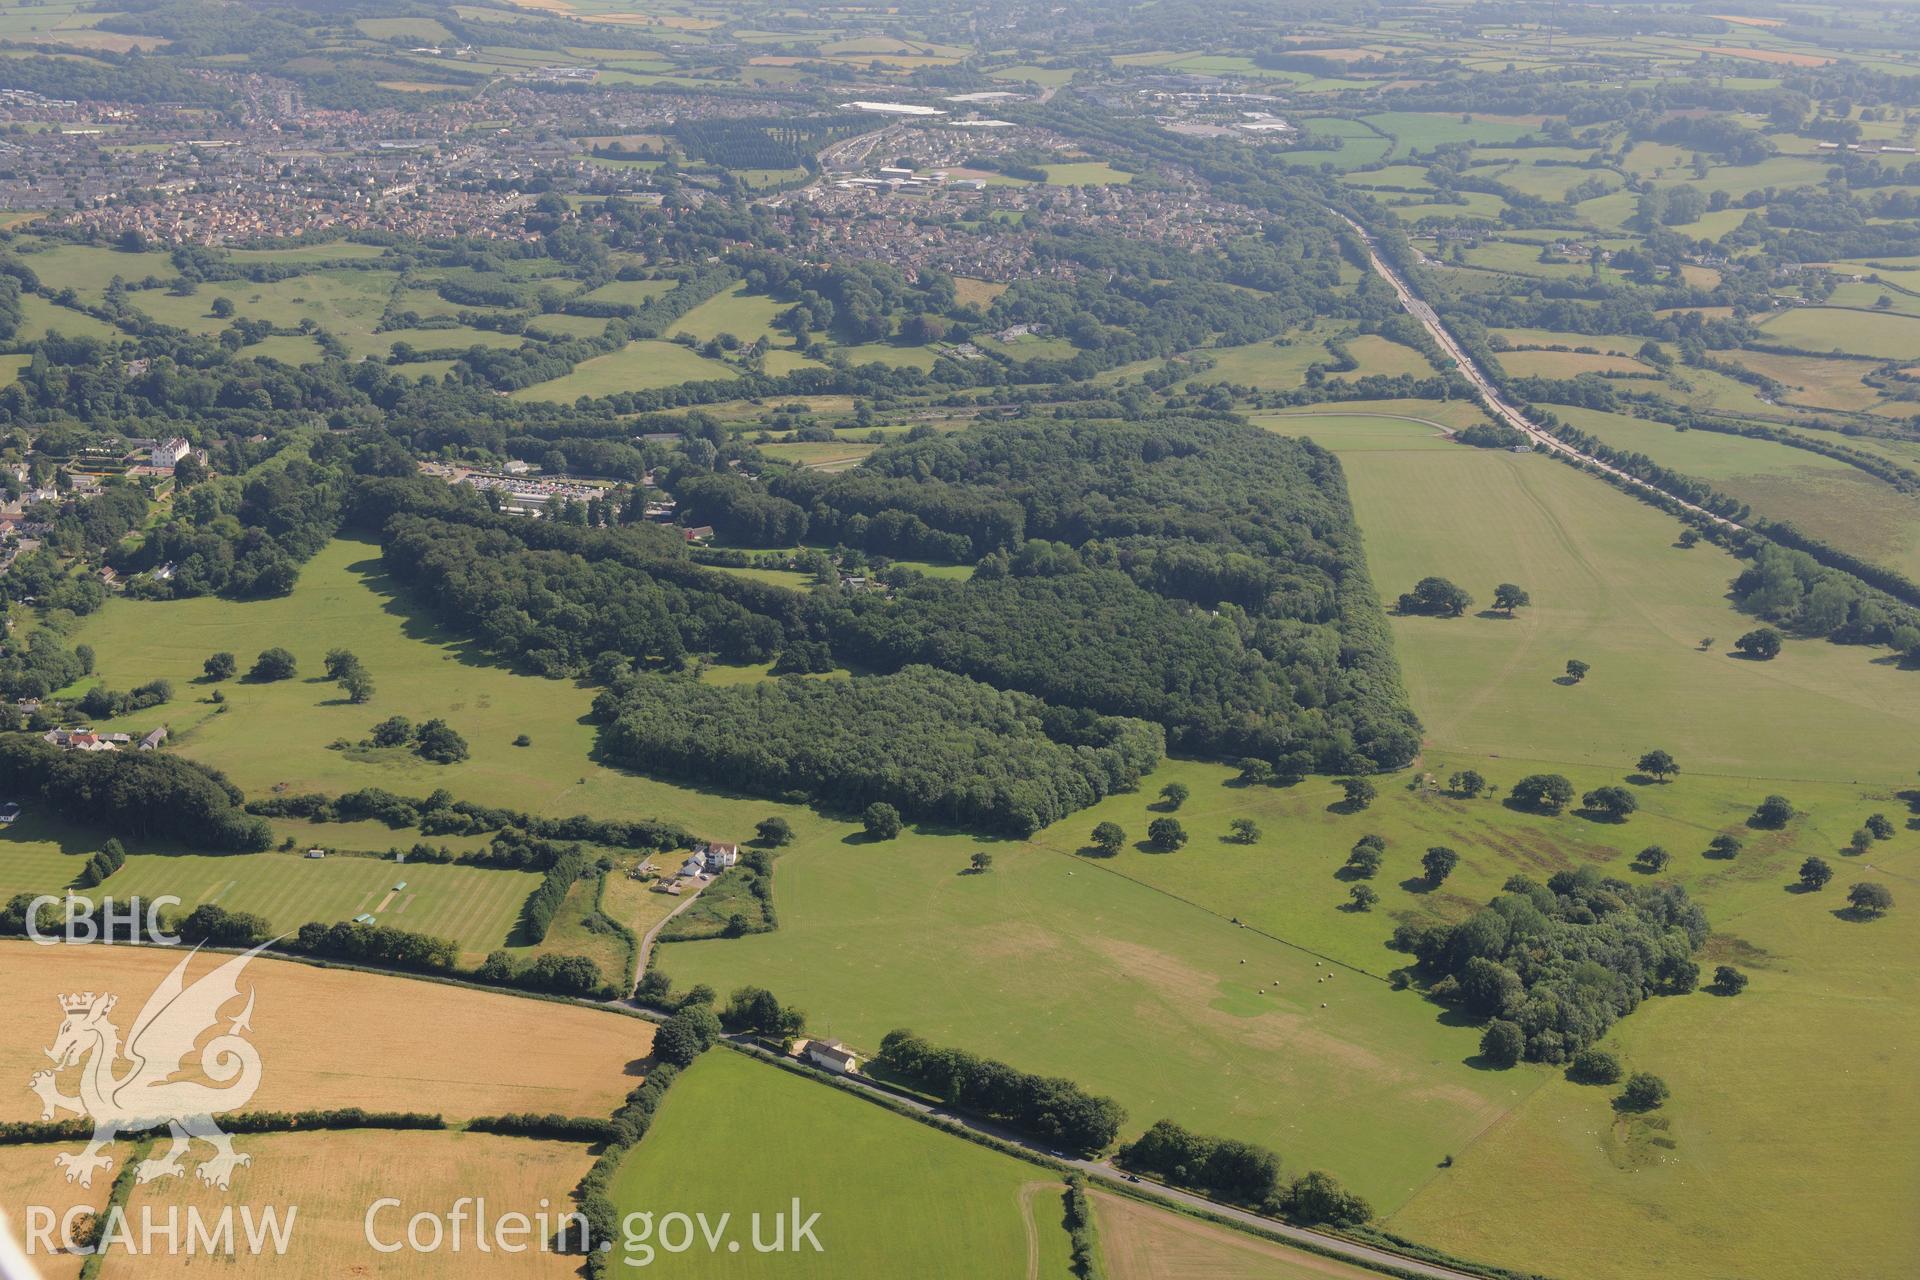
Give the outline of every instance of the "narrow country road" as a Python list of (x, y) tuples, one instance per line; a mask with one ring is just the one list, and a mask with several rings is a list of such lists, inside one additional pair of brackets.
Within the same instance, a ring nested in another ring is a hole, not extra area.
[(673, 909), (654, 924), (643, 936), (637, 950), (635, 970), (636, 980), (646, 974), (658, 936), (667, 924), (695, 902), (707, 884), (701, 884), (693, 893), (685, 895)]
[(1404, 309), (1422, 324), (1434, 341), (1483, 398), (1490, 412), (1502, 423), (1520, 431), (1547, 450), (1576, 459), (1639, 490), (1656, 495), (1727, 529), (1741, 529), (1739, 524), (1678, 497), (1570, 445), (1531, 420), (1503, 398), (1496, 387), (1452, 335), (1433, 308), (1413, 290), (1409, 282), (1380, 256), (1373, 234), (1358, 220), (1339, 214), (1361, 238), (1374, 271), (1392, 287)]

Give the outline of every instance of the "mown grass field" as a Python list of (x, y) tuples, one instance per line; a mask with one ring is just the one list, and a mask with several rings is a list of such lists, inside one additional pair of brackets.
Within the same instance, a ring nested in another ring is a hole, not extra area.
[[(538, 874), (447, 865), (401, 864), (368, 858), (338, 856), (312, 861), (294, 852), (245, 855), (135, 854), (110, 880), (92, 892), (117, 898), (177, 896), (183, 913), (204, 902), (264, 916), (275, 929), (290, 932), (310, 921), (332, 923), (375, 912), (380, 924), (450, 939), (474, 959), (508, 942), (526, 899), (539, 882)], [(61, 855), (49, 874), (27, 882), (6, 876), (15, 891), (61, 892), (81, 867), (83, 855)], [(11, 861), (15, 852), (10, 836), (0, 836), (0, 856)], [(393, 835), (411, 842), (411, 832)], [(29, 865), (44, 860), (28, 855)]]
[[(512, 1242), (526, 1247), (522, 1253), (480, 1249), (468, 1221), (456, 1249), (450, 1225), (439, 1249), (382, 1253), (369, 1240), (369, 1212), (373, 1212), (371, 1238), (382, 1245), (405, 1244), (408, 1219), (418, 1212), (446, 1215), (461, 1197), (484, 1197), (489, 1231), (504, 1215), (518, 1213), (537, 1223), (544, 1212), (553, 1224), (572, 1207), (568, 1195), (595, 1159), (586, 1146), (477, 1133), (357, 1130), (332, 1133), (244, 1135), (235, 1140), (235, 1150), (252, 1158), (225, 1191), (209, 1188), (190, 1175), (201, 1150), (188, 1159), (188, 1176), (134, 1187), (127, 1210), (135, 1224), (149, 1210), (163, 1223), (169, 1210), (197, 1211), (210, 1222), (228, 1205), (263, 1210), (299, 1206), (285, 1256), (239, 1249), (231, 1257), (196, 1255), (184, 1248), (106, 1263), (105, 1276), (198, 1277), (215, 1267), (223, 1276), (358, 1276), (401, 1273), (428, 1278), (500, 1277), (504, 1280), (560, 1280), (577, 1274), (579, 1259), (539, 1247), (537, 1229)], [(391, 1197), (402, 1203), (374, 1211), (375, 1202)]]
[[(242, 982), (257, 991), (250, 1038), (262, 1054), (262, 1081), (247, 1110), (357, 1108), (438, 1112), (451, 1121), (518, 1111), (606, 1116), (634, 1085), (638, 1064), (651, 1050), (652, 1024), (602, 1011), (434, 983), (260, 958), (249, 964)], [(75, 991), (113, 992), (122, 997), (116, 1020), (124, 1035), (147, 995), (187, 953), (171, 948), (93, 945), (45, 946), (10, 940), (0, 944), (0, 958), (17, 1011), (0, 1030), (0, 1073), (22, 1082), (47, 1064), (41, 1050), (51, 1042), (61, 1020), (56, 996)], [(0, 1091), (0, 1121), (38, 1119), (40, 1101), (24, 1087)], [(224, 960), (203, 955), (188, 968), (189, 983)], [(510, 1053), (477, 1052), (485, 1044), (513, 1047)]]
[[(1062, 1224), (1064, 1182), (1046, 1170), (947, 1136), (870, 1103), (725, 1050), (704, 1055), (674, 1084), (651, 1129), (618, 1170), (610, 1195), (621, 1213), (705, 1212), (710, 1222), (727, 1212), (740, 1251), (656, 1253), (644, 1272), (680, 1277), (760, 1275), (795, 1278), (897, 1275), (962, 1280), (986, 1275), (1064, 1280), (1069, 1274), (1068, 1239)], [(752, 1214), (762, 1214), (762, 1240), (771, 1240), (774, 1214), (786, 1214), (797, 1196), (803, 1219), (815, 1212), (821, 1252), (752, 1253)], [(636, 1264), (646, 1255), (628, 1251), (621, 1260)]]
[(686, 381), (727, 379), (738, 375), (728, 366), (705, 358), (686, 347), (666, 341), (644, 340), (632, 342), (618, 351), (584, 361), (566, 375), (513, 392), (516, 399), (570, 402), (581, 396), (599, 397), (629, 390), (643, 390), (674, 385)]

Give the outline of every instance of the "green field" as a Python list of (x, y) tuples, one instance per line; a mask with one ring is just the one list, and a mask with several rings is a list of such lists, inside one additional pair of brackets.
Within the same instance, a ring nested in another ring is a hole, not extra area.
[(623, 391), (659, 388), (689, 381), (722, 379), (737, 376), (728, 366), (705, 358), (686, 347), (666, 341), (644, 340), (631, 342), (621, 350), (582, 362), (567, 375), (513, 392), (514, 399), (570, 402), (582, 396), (604, 396)]
[(671, 325), (672, 334), (687, 333), (704, 342), (729, 332), (746, 344), (764, 336), (774, 339), (774, 317), (791, 306), (764, 294), (747, 294), (743, 283), (715, 296), (688, 311)]
[(1920, 359), (1920, 319), (1890, 314), (1839, 308), (1797, 307), (1766, 319), (1760, 324), (1767, 341), (1822, 354), (1831, 350), (1903, 360)]
[(1773, 519), (1781, 519), (1863, 557), (1910, 575), (1920, 574), (1920, 500), (1897, 491), (1885, 481), (1843, 461), (1778, 443), (1707, 431), (1678, 432), (1666, 424), (1622, 415), (1560, 406), (1553, 411), (1614, 447), (1639, 451), (1681, 472), (1707, 481)]
[[(748, 1267), (727, 1251), (656, 1252), (640, 1274), (698, 1277), (757, 1275), (797, 1278), (898, 1275), (930, 1278), (1033, 1275), (1045, 1280), (1064, 1280), (1069, 1274), (1068, 1240), (1061, 1223), (1063, 1182), (1045, 1170), (949, 1137), (869, 1103), (733, 1052), (714, 1049), (695, 1062), (673, 1086), (652, 1127), (628, 1156), (615, 1177), (610, 1195), (621, 1214), (707, 1213), (709, 1222), (731, 1212), (735, 1239), (749, 1242), (751, 1215), (761, 1213), (765, 1239), (772, 1239), (771, 1218), (799, 1199), (802, 1219), (817, 1212), (820, 1249), (753, 1256)], [(637, 1268), (648, 1255), (629, 1251), (622, 1260)]]
[[(456, 796), (494, 805), (503, 801), (547, 815), (664, 816), (716, 838), (741, 839), (769, 806), (654, 782), (603, 768), (588, 760), (594, 732), (585, 721), (593, 691), (560, 681), (520, 675), (477, 661), (466, 645), (394, 596), (372, 544), (339, 539), (304, 566), (295, 591), (286, 598), (239, 603), (209, 598), (157, 603), (112, 599), (75, 636), (96, 648), (98, 673), (111, 687), (126, 688), (160, 676), (173, 681), (175, 702), (131, 718), (145, 729), (158, 719), (173, 726), (170, 747), (221, 768), (249, 794), (266, 794), (278, 784), (293, 792), (341, 792), (375, 785), (418, 796), (443, 786)], [(334, 739), (364, 739), (373, 724), (396, 713), (416, 721), (442, 716), (470, 741), (471, 759), (442, 767), (402, 753), (330, 750)], [(291, 648), (300, 662), (300, 677), (272, 684), (226, 683), (227, 711), (217, 715), (197, 677), (206, 655), (221, 650), (239, 653), (243, 670), (264, 647)], [(337, 644), (352, 648), (378, 686), (370, 704), (354, 707), (320, 676), (322, 655)], [(526, 748), (511, 745), (521, 732), (532, 738)]]
[[(1043, 833), (1036, 844), (988, 843), (996, 861), (988, 876), (962, 875), (975, 841), (920, 833), (881, 847), (843, 841), (841, 829), (803, 838), (780, 860), (776, 884), (779, 930), (735, 941), (663, 946), (656, 963), (681, 983), (704, 982), (723, 992), (757, 981), (807, 1010), (813, 1026), (865, 1049), (899, 1026), (1046, 1074), (1067, 1075), (1127, 1106), (1129, 1137), (1160, 1117), (1271, 1144), (1293, 1165), (1331, 1168), (1382, 1205), (1397, 1206), (1418, 1189), (1440, 1157), (1465, 1145), (1546, 1077), (1537, 1068), (1496, 1075), (1471, 1068), (1477, 1034), (1380, 979), (1345, 970), (1323, 984), (1328, 968), (1303, 951), (1237, 927), (1226, 917), (1241, 904), (1206, 910), (1046, 844), (1078, 845), (1092, 822), (1080, 814), (1067, 830)], [(1384, 918), (1334, 913), (1355, 935), (1383, 935), (1392, 925)], [(1248, 857), (1208, 840), (1202, 858)], [(1146, 799), (1136, 794), (1121, 800), (1140, 811)], [(1391, 1112), (1391, 1127), (1371, 1120)]]

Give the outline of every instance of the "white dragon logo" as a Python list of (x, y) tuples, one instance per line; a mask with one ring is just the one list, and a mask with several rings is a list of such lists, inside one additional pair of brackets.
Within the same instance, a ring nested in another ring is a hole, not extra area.
[[(211, 1145), (215, 1153), (198, 1165), (197, 1176), (208, 1185), (227, 1190), (234, 1168), (250, 1163), (250, 1157), (233, 1151), (231, 1138), (214, 1123), (213, 1114), (235, 1110), (252, 1098), (262, 1078), (259, 1051), (240, 1034), (250, 1028), (255, 993), (248, 989), (246, 1006), (225, 1032), (209, 1040), (199, 1055), (199, 1074), (225, 1087), (215, 1088), (197, 1079), (175, 1079), (202, 1034), (220, 1022), (220, 1010), (239, 996), (239, 975), (262, 948), (255, 947), (187, 986), (184, 976), (193, 955), (186, 956), (155, 989), (136, 1018), (125, 1048), (126, 1071), (115, 1076), (122, 1058), (118, 1028), (108, 1018), (118, 997), (88, 992), (59, 998), (64, 1017), (54, 1044), (45, 1051), (56, 1067), (33, 1074), (29, 1086), (42, 1100), (44, 1121), (61, 1109), (91, 1118), (95, 1129), (85, 1151), (55, 1155), (69, 1182), (90, 1188), (94, 1172), (112, 1167), (113, 1159), (101, 1151), (120, 1134), (167, 1126), (172, 1140), (163, 1156), (142, 1161), (135, 1172), (138, 1183), (179, 1174), (193, 1138)], [(60, 1093), (56, 1074), (80, 1066), (77, 1097)]]

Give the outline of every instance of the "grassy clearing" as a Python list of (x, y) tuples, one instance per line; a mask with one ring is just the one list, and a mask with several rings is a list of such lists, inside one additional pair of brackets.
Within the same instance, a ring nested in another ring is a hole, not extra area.
[(584, 361), (565, 376), (513, 392), (516, 399), (570, 402), (581, 396), (603, 396), (626, 390), (640, 390), (669, 386), (688, 381), (724, 379), (738, 376), (726, 364), (706, 359), (684, 346), (665, 341), (645, 340), (631, 342), (621, 350)]
[(764, 294), (748, 294), (743, 283), (707, 300), (686, 313), (673, 323), (672, 332), (690, 334), (703, 343), (729, 332), (744, 343), (750, 343), (764, 336), (773, 341), (779, 336), (773, 327), (776, 316), (791, 305)]
[(1346, 345), (1359, 367), (1351, 373), (1332, 375), (1338, 380), (1353, 380), (1369, 376), (1397, 376), (1401, 375), (1426, 376), (1433, 373), (1433, 368), (1424, 355), (1415, 349), (1377, 335), (1361, 334), (1348, 340)]
[[(1063, 1182), (1048, 1172), (980, 1147), (954, 1140), (880, 1107), (730, 1052), (712, 1050), (676, 1081), (652, 1128), (618, 1171), (611, 1194), (621, 1213), (705, 1209), (710, 1219), (731, 1211), (736, 1235), (748, 1238), (750, 1217), (758, 1211), (770, 1236), (770, 1219), (797, 1197), (805, 1212), (820, 1214), (816, 1232), (823, 1250), (767, 1255), (754, 1270), (787, 1278), (905, 1275), (928, 1278), (1026, 1275), (1062, 1280), (1069, 1274), (1068, 1241), (1061, 1222)], [(658, 1257), (663, 1268), (676, 1277), (739, 1276), (745, 1269), (728, 1254), (699, 1250)]]
[[(652, 1031), (649, 1023), (589, 1009), (406, 979), (262, 959), (247, 967), (246, 982), (258, 990), (251, 1035), (266, 1066), (260, 1089), (248, 1105), (251, 1110), (358, 1107), (438, 1112), (450, 1120), (515, 1111), (607, 1115), (635, 1082), (631, 1066), (650, 1052)], [(119, 992), (123, 1032), (146, 995), (185, 955), (171, 949), (120, 946), (48, 947), (7, 940), (0, 951), (19, 1012), (0, 1032), (0, 1066), (9, 1078), (27, 1079), (58, 1024), (57, 995), (74, 991)], [(0, 1120), (37, 1119), (40, 1102), (23, 1087), (0, 1096)], [(513, 1053), (474, 1053), (476, 1042), (513, 1046)], [(210, 957), (194, 961), (188, 981), (207, 971), (215, 961)]]
[(1285, 346), (1270, 341), (1208, 350), (1204, 353), (1215, 362), (1213, 369), (1197, 376), (1196, 381), (1249, 386), (1257, 390), (1280, 390), (1299, 386), (1309, 364), (1331, 362), (1332, 357), (1322, 340), (1311, 334), (1298, 334)]
[(22, 295), (21, 300), (22, 322), (15, 337), (22, 341), (34, 341), (56, 333), (69, 338), (91, 338), (103, 341), (113, 341), (125, 336), (115, 327), (88, 314), (55, 304), (36, 295)]
[(127, 1205), (132, 1223), (149, 1209), (161, 1223), (170, 1209), (197, 1209), (209, 1223), (226, 1207), (300, 1206), (296, 1226), (285, 1256), (255, 1255), (243, 1247), (232, 1256), (198, 1257), (183, 1248), (141, 1257), (136, 1265), (108, 1263), (108, 1273), (137, 1270), (142, 1277), (198, 1277), (215, 1264), (231, 1275), (357, 1276), (386, 1273), (400, 1257), (408, 1277), (563, 1280), (578, 1272), (578, 1259), (533, 1245), (537, 1232), (522, 1240), (525, 1252), (480, 1251), (469, 1223), (456, 1251), (450, 1231), (440, 1250), (383, 1254), (368, 1242), (368, 1217), (376, 1200), (390, 1196), (402, 1202), (373, 1218), (374, 1238), (385, 1244), (404, 1242), (408, 1219), (417, 1212), (447, 1213), (461, 1196), (484, 1196), (489, 1224), (515, 1212), (537, 1222), (544, 1211), (551, 1221), (571, 1207), (566, 1197), (595, 1158), (584, 1145), (469, 1133), (356, 1131), (332, 1133), (248, 1135), (235, 1139), (235, 1149), (253, 1160), (235, 1172), (230, 1190), (211, 1189), (190, 1176), (135, 1187)]

